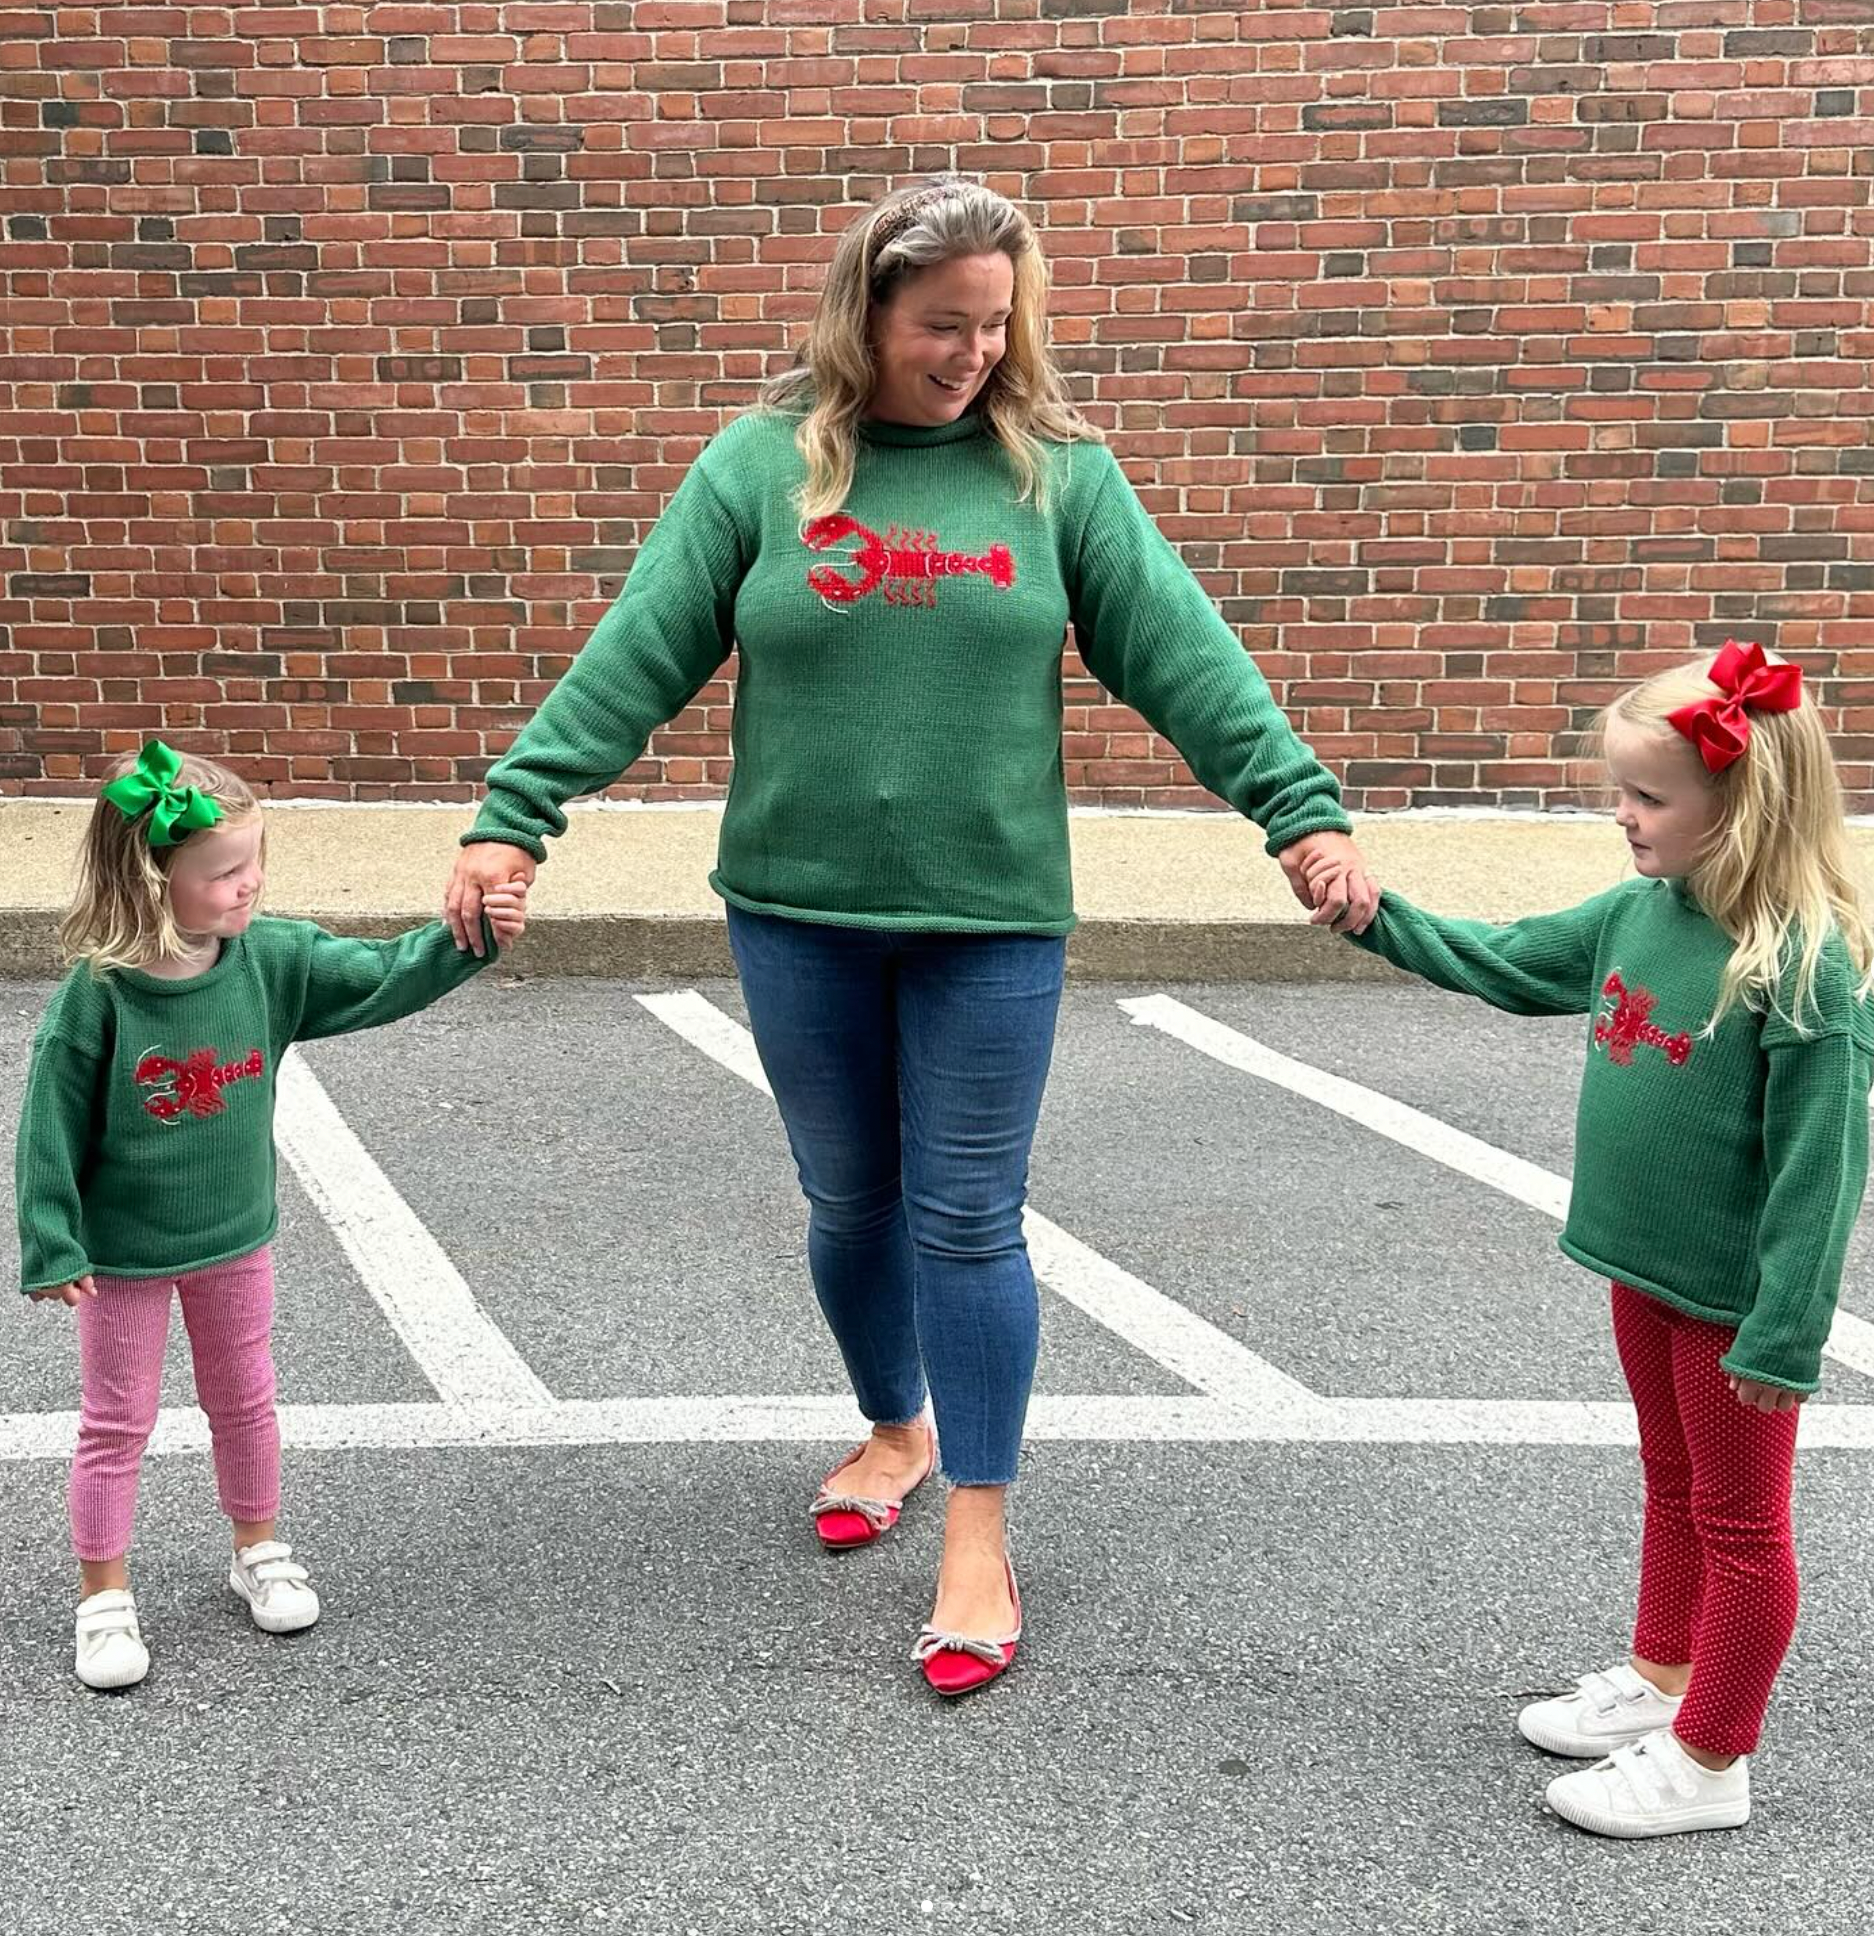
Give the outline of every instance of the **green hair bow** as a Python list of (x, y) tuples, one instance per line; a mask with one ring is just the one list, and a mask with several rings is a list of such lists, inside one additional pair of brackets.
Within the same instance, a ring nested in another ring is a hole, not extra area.
[(212, 827), (223, 819), (223, 810), (217, 802), (196, 788), (175, 785), (182, 766), (179, 754), (157, 739), (143, 746), (135, 769), (104, 786), (101, 798), (112, 802), (129, 822), (149, 812), (146, 837), (152, 849), (179, 845), (190, 833)]

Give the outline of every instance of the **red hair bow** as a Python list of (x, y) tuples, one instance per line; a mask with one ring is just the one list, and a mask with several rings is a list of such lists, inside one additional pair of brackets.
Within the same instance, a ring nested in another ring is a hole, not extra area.
[(1702, 699), (1668, 714), (1669, 723), (1695, 746), (1711, 774), (1721, 772), (1745, 752), (1750, 735), (1749, 711), (1790, 712), (1801, 702), (1801, 669), (1792, 663), (1769, 664), (1761, 646), (1727, 641), (1707, 674), (1723, 696)]

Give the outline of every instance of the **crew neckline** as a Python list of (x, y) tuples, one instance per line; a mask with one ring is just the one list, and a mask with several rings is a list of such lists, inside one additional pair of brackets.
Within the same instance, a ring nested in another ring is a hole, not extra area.
[(193, 992), (213, 983), (226, 974), (235, 959), (241, 936), (223, 940), (215, 963), (199, 974), (180, 979), (155, 975), (145, 970), (129, 967), (113, 968), (112, 975), (127, 985), (155, 995), (173, 997)]

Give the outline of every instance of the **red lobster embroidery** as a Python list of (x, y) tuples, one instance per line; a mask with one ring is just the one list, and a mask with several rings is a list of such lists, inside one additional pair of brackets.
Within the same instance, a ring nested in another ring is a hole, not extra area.
[(803, 542), (813, 551), (824, 551), (848, 538), (858, 538), (859, 546), (846, 560), (858, 575), (848, 577), (831, 564), (809, 568), (806, 582), (830, 605), (846, 605), (864, 597), (883, 584), (885, 601), (889, 604), (935, 606), (935, 578), (981, 573), (999, 590), (1011, 588), (1015, 578), (1015, 563), (1008, 546), (996, 542), (980, 555), (942, 550), (933, 532), (905, 531), (893, 525), (883, 539), (843, 511), (813, 519), (802, 529)]
[(1620, 1066), (1631, 1066), (1635, 1044), (1649, 1045), (1662, 1050), (1671, 1066), (1682, 1066), (1691, 1054), (1693, 1043), (1689, 1032), (1669, 1036), (1650, 1019), (1657, 998), (1644, 988), (1628, 989), (1617, 970), (1606, 977), (1602, 993), (1613, 999), (1596, 1020), (1593, 1040), (1606, 1048), (1610, 1062)]
[(140, 1088), (162, 1084), (174, 1077), (173, 1086), (163, 1088), (144, 1102), (147, 1112), (165, 1122), (186, 1113), (199, 1119), (221, 1113), (227, 1106), (220, 1092), (224, 1085), (244, 1078), (259, 1077), (265, 1070), (261, 1050), (253, 1049), (242, 1059), (218, 1066), (214, 1049), (203, 1048), (192, 1051), (183, 1062), (154, 1052), (146, 1053), (139, 1062), (133, 1079)]

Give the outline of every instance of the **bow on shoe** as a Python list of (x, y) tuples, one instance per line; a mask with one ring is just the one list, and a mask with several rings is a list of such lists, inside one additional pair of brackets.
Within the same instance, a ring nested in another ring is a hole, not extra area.
[(1003, 1668), (1007, 1658), (1004, 1645), (984, 1639), (943, 1631), (927, 1626), (920, 1631), (913, 1649), (913, 1660), (923, 1662), (939, 1652), (954, 1652), (968, 1655), (994, 1667)]
[(135, 768), (102, 788), (102, 797), (117, 807), (127, 821), (133, 822), (148, 811), (146, 838), (152, 849), (179, 845), (190, 833), (212, 827), (224, 818), (220, 804), (195, 788), (175, 785), (181, 769), (181, 756), (158, 739), (144, 745)]
[(1727, 641), (1710, 669), (1709, 677), (1722, 696), (1702, 699), (1668, 714), (1669, 723), (1695, 746), (1711, 774), (1721, 772), (1745, 752), (1750, 734), (1749, 711), (1790, 712), (1801, 702), (1801, 668), (1790, 663), (1769, 665), (1761, 645)]
[(834, 1512), (848, 1512), (863, 1517), (876, 1531), (885, 1531), (900, 1508), (888, 1503), (853, 1495), (822, 1492), (814, 1499), (810, 1511), (815, 1518)]

